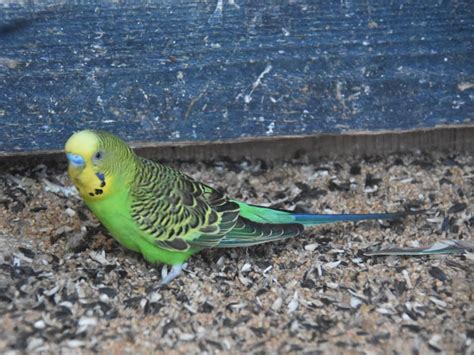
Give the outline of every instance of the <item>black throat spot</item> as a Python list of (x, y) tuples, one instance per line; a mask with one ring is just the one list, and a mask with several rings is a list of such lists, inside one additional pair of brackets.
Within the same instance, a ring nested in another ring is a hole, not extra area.
[(93, 191), (95, 192), (89, 192), (90, 197), (91, 196), (95, 196), (103, 194), (103, 190), (98, 188), (97, 188)]

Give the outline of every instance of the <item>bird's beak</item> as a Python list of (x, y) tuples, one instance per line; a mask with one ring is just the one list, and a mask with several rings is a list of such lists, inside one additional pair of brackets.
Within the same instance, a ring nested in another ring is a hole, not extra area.
[(66, 154), (66, 155), (70, 165), (73, 167), (81, 168), (85, 166), (85, 162), (84, 158), (80, 155), (69, 153)]

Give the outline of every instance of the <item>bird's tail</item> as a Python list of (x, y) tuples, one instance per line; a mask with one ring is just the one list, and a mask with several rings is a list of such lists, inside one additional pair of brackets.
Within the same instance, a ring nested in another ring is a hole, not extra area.
[(246, 204), (238, 201), (234, 201), (240, 206), (240, 215), (234, 228), (223, 237), (218, 246), (224, 248), (242, 246), (250, 246), (294, 237), (300, 235), (305, 226), (312, 226), (327, 223), (347, 221), (356, 221), (380, 219), (395, 219), (403, 217), (408, 213), (387, 213), (365, 214), (302, 214), (281, 210)]
[(400, 219), (413, 212), (384, 213), (364, 214), (304, 214), (258, 206), (251, 205), (236, 201), (240, 206), (240, 215), (254, 222), (261, 223), (288, 224), (300, 224), (306, 226), (312, 226), (322, 224), (338, 222), (344, 222), (370, 220), (391, 220)]
[(306, 226), (310, 226), (322, 224), (326, 223), (341, 222), (351, 222), (367, 220), (391, 220), (400, 219), (406, 215), (403, 213), (376, 213), (372, 214), (291, 214), (295, 221), (292, 223), (299, 223)]

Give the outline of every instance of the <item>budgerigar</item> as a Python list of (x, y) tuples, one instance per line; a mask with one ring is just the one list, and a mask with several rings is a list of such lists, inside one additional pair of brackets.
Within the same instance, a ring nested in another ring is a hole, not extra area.
[(154, 264), (161, 263), (171, 265), (171, 271), (162, 280), (162, 284), (167, 284), (182, 272), (183, 265), (191, 255), (206, 248), (244, 247), (300, 236), (305, 227), (334, 222), (376, 219), (392, 219), (400, 217), (400, 213), (354, 214), (303, 214), (253, 205), (235, 200), (181, 172), (156, 162), (139, 157), (125, 142), (112, 134), (103, 131), (83, 130), (71, 136), (64, 147), (69, 162), (68, 173), (86, 204), (120, 244), (129, 249), (142, 254), (147, 261)]

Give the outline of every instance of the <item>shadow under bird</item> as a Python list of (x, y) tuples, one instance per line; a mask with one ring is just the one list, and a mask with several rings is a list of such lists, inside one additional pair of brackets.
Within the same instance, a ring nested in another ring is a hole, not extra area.
[(206, 248), (244, 247), (300, 236), (305, 227), (334, 222), (376, 219), (394, 219), (402, 217), (407, 213), (343, 214), (303, 214), (252, 205), (232, 199), (211, 187), (199, 182), (179, 171), (153, 161), (137, 156), (126, 143), (114, 135), (105, 131), (85, 130), (73, 134), (66, 143), (65, 150), (69, 162), (68, 172), (85, 203), (119, 243), (125, 247), (141, 254), (149, 263), (172, 265), (171, 271), (162, 278), (161, 284), (167, 284), (182, 273), (184, 264), (190, 256)]

